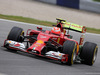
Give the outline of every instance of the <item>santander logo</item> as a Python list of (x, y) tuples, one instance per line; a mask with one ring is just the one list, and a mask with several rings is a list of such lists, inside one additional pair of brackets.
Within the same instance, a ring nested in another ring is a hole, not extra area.
[(17, 46), (17, 47), (21, 45), (18, 43), (13, 46)]

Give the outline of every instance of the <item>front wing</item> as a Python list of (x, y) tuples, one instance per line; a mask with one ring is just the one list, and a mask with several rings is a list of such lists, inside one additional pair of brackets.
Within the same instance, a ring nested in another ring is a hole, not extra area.
[(60, 61), (64, 63), (66, 63), (68, 60), (68, 56), (69, 55), (65, 54), (59, 52), (53, 51), (49, 51), (46, 53), (44, 54), (46, 55), (37, 54), (35, 50), (32, 50), (31, 52), (27, 50), (27, 49), (24, 43), (20, 43), (15, 41), (9, 40), (5, 40), (4, 45), (4, 47), (10, 49), (14, 50), (18, 51), (16, 50), (25, 52), (30, 53), (36, 55), (43, 56), (41, 57), (46, 57), (52, 59)]

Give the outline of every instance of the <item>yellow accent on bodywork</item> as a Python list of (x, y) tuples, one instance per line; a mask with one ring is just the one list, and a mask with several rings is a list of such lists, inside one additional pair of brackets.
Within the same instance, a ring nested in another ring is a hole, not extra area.
[(71, 58), (71, 64), (73, 64), (73, 55), (75, 51), (76, 47), (76, 43), (73, 50), (73, 52)]
[(60, 38), (58, 38), (57, 43), (61, 42), (60, 41)]
[(8, 42), (11, 43), (11, 41)]
[(80, 25), (68, 22), (67, 22), (62, 26), (65, 27), (66, 27), (77, 31), (82, 32), (83, 28), (83, 26), (80, 26)]
[(79, 45), (77, 45), (77, 55), (79, 51)]
[(44, 42), (42, 40), (38, 40), (37, 43), (43, 44)]

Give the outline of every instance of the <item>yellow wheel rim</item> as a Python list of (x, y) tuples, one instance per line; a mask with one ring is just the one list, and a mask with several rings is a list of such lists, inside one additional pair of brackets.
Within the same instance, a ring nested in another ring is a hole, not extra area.
[(95, 61), (97, 56), (97, 52), (98, 46), (96, 46), (96, 47), (93, 54), (92, 65)]
[(71, 59), (71, 63), (72, 65), (76, 57), (76, 53), (75, 48), (76, 50), (76, 44), (75, 44), (72, 55)]

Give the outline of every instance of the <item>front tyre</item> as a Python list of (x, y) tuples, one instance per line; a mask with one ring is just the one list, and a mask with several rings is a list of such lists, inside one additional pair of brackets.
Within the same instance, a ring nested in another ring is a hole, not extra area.
[[(12, 28), (8, 35), (7, 40), (10, 40), (18, 42), (23, 42), (24, 41), (24, 37), (22, 36), (24, 36), (24, 32), (23, 29), (15, 26), (15, 27)], [(17, 52), (17, 50), (11, 49), (10, 50), (9, 46), (6, 46), (8, 50), (15, 52)]]
[(22, 42), (23, 41), (23, 37), (21, 36), (24, 36), (24, 32), (23, 29), (18, 27), (14, 26), (9, 33), (7, 39), (10, 40), (17, 41), (18, 42)]
[(96, 60), (97, 56), (98, 47), (97, 44), (89, 42), (85, 42), (85, 45), (84, 43), (83, 48), (80, 54), (80, 58), (83, 60), (80, 62), (83, 62), (88, 65), (91, 65), (92, 66)]
[(68, 54), (68, 60), (67, 64), (70, 65), (71, 65), (75, 62), (76, 56), (77, 46), (75, 42), (74, 41), (70, 41), (68, 40), (64, 42), (63, 47), (63, 53)]

